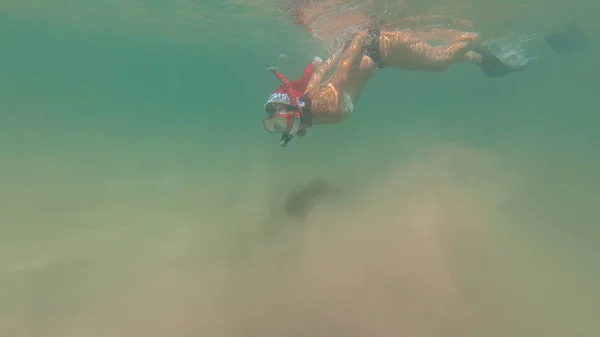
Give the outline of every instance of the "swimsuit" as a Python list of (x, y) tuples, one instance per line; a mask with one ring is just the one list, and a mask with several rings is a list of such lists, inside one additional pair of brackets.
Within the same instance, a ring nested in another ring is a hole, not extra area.
[(367, 32), (367, 39), (364, 54), (373, 60), (373, 62), (377, 65), (377, 69), (382, 69), (384, 66), (381, 59), (380, 46), (380, 29), (376, 27), (370, 26)]

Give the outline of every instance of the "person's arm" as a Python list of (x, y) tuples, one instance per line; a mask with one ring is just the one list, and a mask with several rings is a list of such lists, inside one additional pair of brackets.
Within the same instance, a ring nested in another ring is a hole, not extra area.
[(273, 72), (276, 77), (281, 81), (284, 88), (290, 97), (289, 98), (292, 105), (292, 106), (297, 107), (298, 105), (297, 97), (294, 94), (294, 92), (290, 83), (276, 68), (269, 68), (270, 71)]
[(337, 60), (339, 56), (345, 48), (344, 46), (338, 50), (332, 55), (322, 64), (321, 64), (317, 70), (313, 72), (304, 92), (305, 94), (313, 89), (317, 86), (319, 86), (323, 78), (332, 68), (334, 64)]
[(300, 79), (291, 82), (291, 86), (296, 90), (300, 92), (304, 92), (313, 73), (314, 68), (316, 64), (318, 64), (315, 60), (319, 58), (315, 58), (311, 64), (306, 67)]

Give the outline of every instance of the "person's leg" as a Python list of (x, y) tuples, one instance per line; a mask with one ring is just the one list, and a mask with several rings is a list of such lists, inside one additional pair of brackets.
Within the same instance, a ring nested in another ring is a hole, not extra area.
[(352, 78), (348, 83), (346, 89), (348, 93), (352, 99), (354, 104), (356, 104), (360, 98), (360, 94), (368, 81), (373, 74), (377, 71), (377, 65), (371, 58), (367, 56), (363, 56), (361, 60), (357, 70), (354, 74)]
[[(410, 33), (417, 38), (423, 40), (428, 43), (439, 43), (447, 45), (463, 40), (462, 36), (466, 33), (464, 32), (453, 29), (434, 29), (424, 32), (408, 31), (405, 32)], [(481, 55), (473, 51), (470, 51), (465, 54), (457, 57), (455, 61), (460, 62), (467, 62), (471, 63), (480, 64), (482, 59)]]
[(422, 31), (402, 30), (402, 31), (412, 35), (414, 37), (422, 40), (429, 43), (440, 43), (445, 45), (449, 44), (458, 39), (465, 33), (463, 32), (451, 29), (432, 29), (427, 31)]
[(361, 61), (364, 55), (364, 49), (367, 36), (367, 31), (363, 30), (360, 30), (342, 54), (336, 70), (328, 82), (334, 86), (337, 90), (345, 90), (354, 74), (358, 69)]
[[(411, 70), (442, 71), (446, 69), (454, 62), (468, 62), (478, 65), (487, 76), (494, 77), (501, 77), (513, 72), (518, 72), (530, 66), (535, 58), (531, 58), (522, 64), (518, 66), (508, 64), (476, 41), (477, 35), (473, 33), (466, 33), (455, 31), (440, 31), (413, 33), (408, 31), (381, 32), (380, 50), (385, 66)], [(432, 40), (441, 41), (451, 39), (447, 46), (435, 47), (426, 43)]]
[(339, 58), (344, 49), (341, 48), (332, 55), (321, 65), (314, 71), (311, 77), (305, 90), (305, 94), (320, 86), (324, 76), (329, 73), (331, 69), (335, 63)]
[(395, 31), (391, 32), (383, 31), (380, 38), (380, 50), (383, 63), (385, 67), (390, 67), (411, 70), (420, 70), (437, 72), (446, 70), (451, 65), (455, 62), (479, 62), (477, 55), (469, 52), (476, 42), (477, 35), (473, 33), (463, 33), (447, 46), (431, 46), (424, 40), (418, 38), (409, 32), (405, 31)]

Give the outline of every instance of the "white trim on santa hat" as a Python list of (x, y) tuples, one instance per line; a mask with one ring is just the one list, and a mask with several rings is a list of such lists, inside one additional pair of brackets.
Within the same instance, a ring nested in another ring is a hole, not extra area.
[[(292, 105), (288, 94), (282, 93), (273, 93), (269, 98), (265, 104), (265, 106), (266, 106), (271, 103), (279, 103), (283, 104)], [(298, 102), (298, 106), (300, 107), (304, 107), (305, 103), (297, 98)]]

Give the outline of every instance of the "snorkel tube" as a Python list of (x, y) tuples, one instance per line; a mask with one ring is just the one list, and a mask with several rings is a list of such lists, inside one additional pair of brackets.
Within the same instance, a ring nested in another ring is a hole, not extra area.
[(298, 104), (298, 100), (291, 85), (287, 79), (275, 68), (268, 68), (281, 82), (285, 90), (289, 97), (292, 108), (293, 106), (294, 119), (292, 127), (289, 131), (284, 132), (281, 138), (280, 143), (281, 146), (284, 147), (290, 142), (300, 129), (301, 119), (301, 115), (300, 108)]

